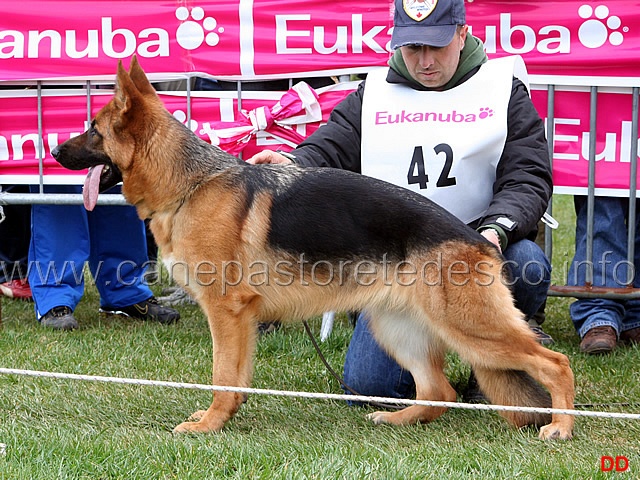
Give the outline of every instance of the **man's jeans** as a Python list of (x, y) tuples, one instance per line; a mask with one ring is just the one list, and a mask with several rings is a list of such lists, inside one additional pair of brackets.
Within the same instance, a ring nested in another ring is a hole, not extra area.
[[(359, 315), (347, 353), (344, 368), (344, 381), (352, 389), (363, 395), (397, 398), (411, 398), (415, 391), (415, 385), (411, 374), (402, 368), (377, 344), (368, 327), (367, 313), (363, 312)], [(537, 244), (528, 240), (521, 240), (510, 245), (503, 253), (508, 265), (510, 276), (507, 280), (512, 289), (517, 307), (529, 318), (535, 314), (545, 301), (550, 283), (551, 266), (544, 253)]]
[[(576, 252), (569, 272), (568, 285), (574, 286), (585, 285), (587, 271), (592, 270), (593, 274), (592, 286), (617, 288), (624, 287), (631, 280), (634, 288), (638, 288), (640, 284), (635, 273), (635, 266), (640, 265), (640, 218), (636, 217), (635, 254), (634, 265), (628, 265), (627, 254), (628, 233), (627, 228), (628, 210), (629, 199), (620, 197), (594, 197), (593, 257), (591, 263), (587, 263), (586, 252), (587, 224), (587, 197), (577, 195), (574, 199), (577, 217), (576, 222)], [(580, 337), (584, 336), (588, 330), (601, 326), (610, 326), (614, 328), (618, 336), (624, 331), (640, 327), (640, 300), (623, 301), (600, 298), (593, 299), (580, 299), (571, 304), (570, 309), (571, 318)]]

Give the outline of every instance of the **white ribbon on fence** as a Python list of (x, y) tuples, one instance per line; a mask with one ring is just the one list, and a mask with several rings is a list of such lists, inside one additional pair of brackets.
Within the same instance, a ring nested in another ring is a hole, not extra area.
[(223, 150), (236, 155), (241, 152), (249, 140), (260, 132), (265, 132), (271, 135), (279, 141), (294, 148), (306, 138), (295, 130), (294, 126), (309, 123), (320, 122), (322, 118), (322, 110), (318, 95), (313, 88), (304, 82), (299, 82), (286, 92), (279, 101), (271, 108), (263, 106), (250, 111), (243, 110), (239, 112), (240, 118), (233, 122), (212, 122), (209, 133), (212, 143), (217, 143)]

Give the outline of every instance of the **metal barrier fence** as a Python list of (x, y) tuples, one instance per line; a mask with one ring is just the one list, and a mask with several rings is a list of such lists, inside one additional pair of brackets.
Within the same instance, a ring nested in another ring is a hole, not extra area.
[[(589, 116), (589, 138), (588, 159), (589, 163), (587, 195), (587, 220), (586, 261), (588, 265), (593, 265), (595, 183), (597, 104), (599, 87), (592, 84), (589, 88), (590, 97)], [(638, 144), (639, 87), (629, 87), (632, 98), (632, 110), (631, 141), (630, 163), (629, 208), (627, 247), (627, 263), (634, 266), (636, 221), (636, 203)], [(631, 279), (627, 285), (616, 288), (593, 286), (593, 270), (587, 269), (585, 286), (552, 285), (549, 290), (548, 295), (553, 296), (583, 298), (605, 298), (623, 300), (628, 300), (640, 297), (640, 289), (633, 288)], [(550, 152), (550, 158), (553, 162), (555, 93), (556, 85), (547, 85), (548, 101), (547, 136)], [(545, 253), (552, 259), (552, 233), (549, 226), (545, 226)], [(547, 213), (552, 214), (553, 206), (551, 202)]]
[[(3, 205), (48, 204), (64, 205), (82, 204), (82, 194), (62, 194), (44, 193), (43, 159), (42, 100), (44, 87), (60, 87), (61, 81), (38, 81), (30, 85), (36, 88), (38, 111), (38, 138), (39, 144), (37, 148), (40, 175), (39, 186), (39, 193), (9, 193), (0, 191), (0, 210)], [(587, 263), (593, 262), (593, 236), (595, 189), (596, 143), (597, 102), (599, 89), (603, 86), (589, 85), (590, 99), (589, 140), (588, 158), (589, 162), (589, 173), (587, 197)], [(633, 288), (631, 283), (619, 288), (598, 287), (593, 285), (593, 273), (588, 270), (586, 286), (551, 285), (548, 296), (558, 297), (627, 299), (640, 298), (640, 289)], [(638, 142), (632, 140), (630, 158), (631, 168), (630, 176), (627, 262), (633, 266), (635, 253), (636, 185)], [(551, 157), (553, 159), (555, 94), (559, 89), (572, 88), (571, 84), (565, 83), (561, 85), (537, 83), (533, 80), (530, 88), (547, 91), (548, 106), (547, 111), (547, 135)], [(631, 138), (638, 139), (639, 87), (624, 87), (632, 96), (632, 115)], [(91, 120), (92, 91), (108, 82), (87, 82), (76, 85), (85, 90), (87, 101), (87, 121)], [(100, 195), (97, 205), (127, 205), (124, 197), (119, 194)], [(553, 231), (550, 226), (545, 226), (545, 252), (551, 260), (553, 253)], [(185, 77), (187, 123), (191, 118), (191, 82)], [(237, 90), (238, 108), (242, 108), (243, 87), (252, 82), (236, 82)], [(17, 87), (9, 82), (0, 83), (0, 87), (8, 88)], [(547, 213), (553, 214), (553, 206), (551, 202)], [(0, 97), (9, 90), (0, 89)], [(2, 186), (2, 172), (0, 168), (0, 186)], [(294, 80), (289, 80), (290, 87)], [(19, 86), (24, 88), (25, 84)]]

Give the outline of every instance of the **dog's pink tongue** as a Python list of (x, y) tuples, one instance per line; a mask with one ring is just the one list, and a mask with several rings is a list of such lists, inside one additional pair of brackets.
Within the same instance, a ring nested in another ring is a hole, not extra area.
[(83, 189), (83, 202), (86, 210), (91, 211), (95, 208), (99, 193), (99, 186), (101, 173), (105, 165), (98, 165), (90, 168), (86, 177)]

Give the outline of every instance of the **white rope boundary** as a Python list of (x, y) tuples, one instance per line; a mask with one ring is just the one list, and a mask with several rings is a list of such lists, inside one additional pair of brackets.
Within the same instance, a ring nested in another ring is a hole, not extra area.
[(357, 401), (366, 403), (375, 402), (394, 404), (455, 408), (471, 410), (484, 410), (526, 412), (549, 414), (564, 414), (576, 416), (624, 419), (631, 420), (640, 420), (640, 414), (562, 409), (481, 404), (473, 404), (453, 402), (404, 399), (357, 395), (318, 393), (308, 392), (224, 386), (153, 380), (76, 374), (5, 368), (0, 368), (0, 374), (9, 375), (17, 375), (109, 383), (177, 388), (240, 393), (304, 398)]

